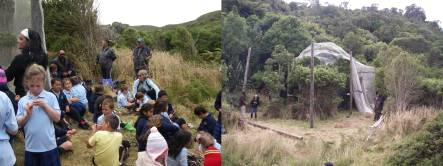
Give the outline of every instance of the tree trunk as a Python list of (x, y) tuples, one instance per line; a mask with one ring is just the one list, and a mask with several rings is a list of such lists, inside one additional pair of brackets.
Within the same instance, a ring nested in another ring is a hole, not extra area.
[(47, 52), (45, 39), (44, 26), (44, 15), (42, 5), (42, 1), (40, 0), (31, 0), (31, 23), (32, 29), (39, 33), (42, 41), (42, 46), (45, 53)]
[[(42, 1), (40, 0), (31, 0), (31, 23), (32, 29), (39, 33), (41, 38), (42, 46), (44, 53), (47, 53), (45, 38), (44, 27), (44, 15), (42, 5)], [(45, 84), (45, 89), (48, 90), (51, 88), (50, 81), (49, 67), (47, 70), (48, 79), (46, 79)]]
[[(7, 67), (13, 56), (13, 50), (15, 43), (15, 36), (13, 31), (14, 25), (14, 18), (15, 4), (14, 0), (0, 0), (0, 39), (4, 44), (0, 45), (0, 57), (0, 64), (3, 68)], [(12, 42), (4, 42), (8, 40)]]

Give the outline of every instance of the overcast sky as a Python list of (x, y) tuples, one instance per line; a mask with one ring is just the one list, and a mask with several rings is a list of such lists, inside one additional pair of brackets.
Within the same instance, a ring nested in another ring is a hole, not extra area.
[[(429, 21), (440, 20), (440, 26), (442, 26), (443, 25), (442, 20), (443, 22), (443, 10), (442, 12), (443, 1), (439, 0), (320, 0), (321, 5), (325, 5), (325, 2), (328, 2), (329, 4), (333, 4), (337, 6), (342, 2), (346, 2), (345, 1), (349, 2), (348, 8), (355, 9), (359, 9), (364, 6), (371, 6), (371, 4), (378, 4), (378, 6), (379, 10), (385, 8), (389, 8), (394, 7), (405, 10), (406, 6), (408, 6), (412, 4), (416, 4), (418, 6), (422, 7), (424, 10), (427, 18), (426, 21)], [(289, 3), (293, 1), (298, 2), (308, 2), (308, 0), (283, 0)]]
[(131, 25), (147, 25), (162, 26), (170, 24), (176, 24), (194, 20), (200, 16), (207, 13), (218, 10), (221, 10), (221, 0), (96, 0), (96, 5), (99, 10), (99, 18), (100, 24), (110, 24), (113, 22), (119, 22)]

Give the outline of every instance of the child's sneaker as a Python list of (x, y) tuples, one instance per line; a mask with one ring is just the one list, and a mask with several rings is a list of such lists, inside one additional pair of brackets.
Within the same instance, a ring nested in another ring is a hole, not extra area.
[(81, 121), (79, 124), (79, 128), (86, 130), (89, 129), (90, 126), (89, 125), (86, 121)]

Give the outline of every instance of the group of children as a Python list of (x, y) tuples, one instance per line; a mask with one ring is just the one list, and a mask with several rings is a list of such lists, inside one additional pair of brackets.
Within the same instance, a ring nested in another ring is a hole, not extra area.
[[(95, 154), (92, 160), (93, 165), (121, 165), (124, 157), (120, 150), (124, 142), (120, 129), (124, 126), (120, 118), (115, 111), (116, 102), (118, 107), (140, 115), (135, 123), (138, 154), (137, 165), (163, 165), (182, 166), (187, 165), (188, 148), (192, 143), (191, 128), (183, 118), (176, 117), (172, 106), (168, 101), (167, 93), (159, 88), (148, 78), (146, 70), (139, 70), (138, 79), (134, 81), (134, 95), (130, 94), (128, 86), (124, 85), (118, 92), (117, 99), (103, 94), (104, 88), (100, 85), (96, 86), (93, 92), (91, 86), (84, 86), (80, 77), (76, 76), (62, 79), (56, 78), (51, 80), (52, 88), (48, 91), (44, 90), (44, 83), (46, 78), (46, 72), (42, 66), (34, 64), (27, 68), (24, 78), (24, 85), (28, 91), (26, 95), (19, 99), (16, 113), (10, 98), (4, 93), (0, 91), (0, 148), (3, 152), (0, 156), (0, 165), (14, 165), (15, 161), (14, 152), (9, 141), (11, 136), (17, 134), (19, 128), (23, 128), (25, 139), (25, 165), (61, 165), (59, 153), (73, 149), (71, 138), (76, 132), (67, 121), (67, 117), (75, 121), (81, 129), (92, 129), (93, 134), (86, 143), (88, 148), (95, 147)], [(195, 141), (199, 143), (199, 148), (204, 156), (204, 165), (221, 165), (221, 135), (217, 131), (217, 122), (204, 107), (196, 107), (193, 113), (202, 119)], [(84, 117), (88, 109), (93, 115), (92, 121), (95, 123), (91, 126)]]

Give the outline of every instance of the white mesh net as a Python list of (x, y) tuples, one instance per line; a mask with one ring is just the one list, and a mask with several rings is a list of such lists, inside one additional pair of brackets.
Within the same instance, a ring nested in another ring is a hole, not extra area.
[[(353, 62), (351, 66), (351, 73), (353, 89), (353, 93), (354, 101), (357, 107), (358, 111), (363, 112), (367, 112), (372, 113), (373, 111), (375, 100), (375, 83), (374, 85), (375, 77), (375, 68), (370, 66), (365, 65), (359, 62), (353, 57)], [(322, 63), (328, 64), (334, 64), (337, 60), (341, 59), (350, 60), (350, 55), (341, 48), (334, 43), (330, 42), (325, 42), (321, 43), (314, 43), (314, 57), (318, 58)], [(300, 59), (311, 56), (311, 45), (301, 52), (299, 56), (295, 59)]]

